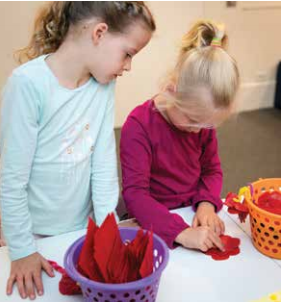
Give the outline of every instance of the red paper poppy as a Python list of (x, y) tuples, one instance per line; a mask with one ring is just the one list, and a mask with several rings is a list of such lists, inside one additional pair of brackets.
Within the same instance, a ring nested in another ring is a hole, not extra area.
[(238, 202), (239, 199), (237, 195), (233, 193), (229, 192), (226, 197), (225, 204), (228, 208), (227, 212), (228, 211), (231, 214), (238, 214), (240, 221), (241, 222), (245, 222), (245, 220), (249, 212), (248, 208), (244, 200), (243, 203)]
[(221, 235), (220, 237), (225, 249), (225, 251), (221, 251), (220, 249), (216, 248), (212, 248), (205, 252), (203, 252), (207, 255), (209, 255), (215, 260), (225, 260), (229, 258), (231, 256), (236, 255), (240, 253), (239, 244), (240, 246), (240, 239), (231, 237), (232, 236), (225, 235)]

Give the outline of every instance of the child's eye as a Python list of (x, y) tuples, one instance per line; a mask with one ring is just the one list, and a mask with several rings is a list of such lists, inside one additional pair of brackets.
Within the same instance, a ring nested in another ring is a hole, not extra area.
[(132, 58), (132, 55), (128, 53), (126, 55), (127, 58)]

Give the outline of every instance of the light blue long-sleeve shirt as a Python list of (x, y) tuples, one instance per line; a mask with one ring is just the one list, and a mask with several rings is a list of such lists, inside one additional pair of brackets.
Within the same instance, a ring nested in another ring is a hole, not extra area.
[(97, 224), (100, 225), (108, 213), (115, 210), (118, 200), (118, 184), (115, 142), (113, 127), (114, 123), (114, 95), (115, 81), (105, 85), (98, 84), (92, 77), (87, 83), (75, 89), (69, 89), (62, 87), (45, 62), (46, 54), (25, 64), (14, 70), (3, 91), (0, 125), (0, 208), (2, 216), (2, 223), (4, 235), (8, 244), (11, 259), (15, 260), (29, 255), (37, 251), (34, 240), (33, 234), (54, 235), (85, 228), (87, 224), (87, 219), (93, 210)]

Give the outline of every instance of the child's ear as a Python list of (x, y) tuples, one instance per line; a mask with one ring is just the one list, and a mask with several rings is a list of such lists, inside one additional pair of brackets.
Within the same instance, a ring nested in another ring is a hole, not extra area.
[(105, 23), (97, 23), (93, 29), (92, 33), (92, 37), (94, 44), (98, 44), (105, 35), (107, 33), (108, 29), (108, 25)]
[(168, 84), (167, 83), (166, 90), (166, 91), (170, 93), (172, 95), (174, 95), (176, 92), (176, 84), (175, 84), (171, 82)]

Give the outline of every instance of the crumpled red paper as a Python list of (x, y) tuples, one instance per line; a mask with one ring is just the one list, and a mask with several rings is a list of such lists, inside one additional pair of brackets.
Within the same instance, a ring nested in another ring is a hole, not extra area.
[(281, 193), (278, 191), (271, 191), (273, 192), (267, 191), (260, 195), (258, 199), (257, 206), (262, 209), (269, 212), (276, 214), (281, 214)]
[(55, 270), (62, 274), (62, 277), (59, 283), (59, 291), (64, 295), (71, 295), (82, 294), (82, 292), (80, 286), (74, 281), (69, 277), (64, 268), (58, 265), (55, 261), (49, 260), (48, 261)]
[[(134, 281), (149, 276), (153, 271), (153, 233), (147, 231), (145, 234), (142, 229), (138, 229), (135, 239), (128, 243), (124, 243), (121, 238), (117, 223), (113, 214), (109, 214), (103, 223), (99, 228), (90, 217), (89, 219), (86, 237), (79, 256), (77, 266), (77, 270), (84, 276), (94, 281), (106, 283), (124, 283)], [(56, 270), (63, 274), (63, 276), (59, 284), (59, 289), (62, 294), (76, 294), (81, 293), (80, 287), (66, 274), (65, 270), (54, 262), (50, 261)]]
[(232, 256), (236, 255), (240, 253), (240, 249), (239, 247), (240, 243), (240, 239), (231, 237), (232, 236), (225, 235), (221, 235), (220, 237), (222, 242), (224, 246), (225, 251), (221, 251), (220, 249), (216, 248), (212, 248), (205, 252), (203, 252), (207, 255), (209, 255), (215, 260), (225, 260)]
[(244, 200), (242, 204), (239, 199), (239, 196), (231, 192), (229, 192), (226, 197), (224, 204), (228, 207), (227, 211), (231, 214), (238, 214), (240, 222), (245, 222), (247, 215), (248, 217), (249, 212), (248, 208)]

